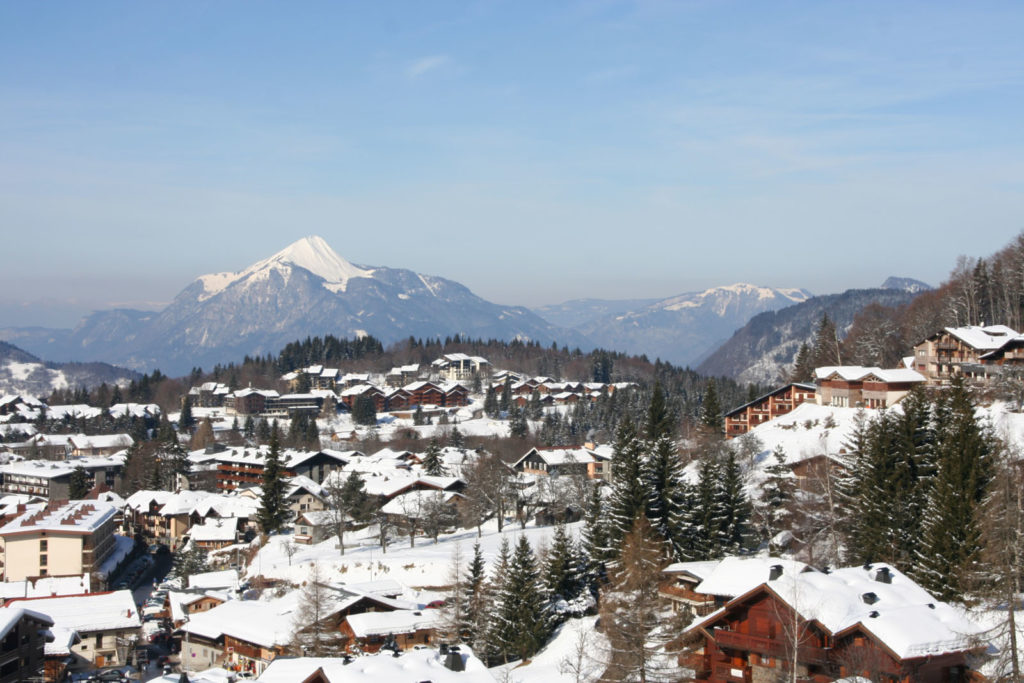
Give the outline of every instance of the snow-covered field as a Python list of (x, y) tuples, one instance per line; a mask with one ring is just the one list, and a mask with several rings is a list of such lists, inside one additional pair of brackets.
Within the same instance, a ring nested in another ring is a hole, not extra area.
[[(355, 583), (391, 578), (410, 587), (442, 587), (450, 585), (450, 575), (456, 548), (461, 555), (463, 568), (472, 556), (474, 543), (478, 540), (476, 530), (463, 530), (440, 536), (438, 542), (419, 536), (415, 538), (415, 547), (410, 547), (408, 537), (396, 536), (384, 553), (376, 542), (375, 528), (371, 526), (360, 532), (350, 532), (345, 535), (345, 555), (340, 554), (335, 537), (311, 546), (299, 545), (289, 561), (287, 545), (291, 543), (291, 534), (273, 535), (248, 566), (247, 575), (286, 580), (298, 585), (307, 580), (312, 564), (316, 563), (328, 581)], [(479, 538), (482, 554), (489, 567), (497, 556), (502, 537), (507, 537), (512, 547), (524, 533), (535, 551), (548, 544), (555, 527), (527, 524), (525, 531), (517, 524), (506, 524), (502, 533), (497, 532), (497, 522), (492, 520), (483, 526), (483, 536)], [(583, 522), (568, 525), (569, 529), (577, 538)]]
[(597, 681), (604, 669), (601, 654), (607, 646), (606, 637), (595, 629), (597, 616), (590, 616), (568, 621), (560, 626), (546, 646), (524, 665), (518, 662), (490, 669), (496, 680), (511, 683), (580, 683)]

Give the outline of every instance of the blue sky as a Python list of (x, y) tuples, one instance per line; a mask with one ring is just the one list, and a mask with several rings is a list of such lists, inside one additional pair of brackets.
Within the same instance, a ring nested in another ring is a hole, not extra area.
[(7, 2), (0, 4), (0, 215), (6, 257), (0, 270), (0, 325), (71, 324), (87, 310), (112, 306), (156, 307), (168, 301), (199, 274), (243, 268), (308, 234), (320, 234), (343, 256), (358, 264), (400, 267), (456, 279), (493, 302), (538, 305), (582, 297), (657, 297), (739, 281), (825, 293), (878, 284), (890, 274), (941, 282), (960, 254), (988, 256), (1024, 229), (1024, 5), (1019, 3), (627, 2), (518, 2), (228, 2)]

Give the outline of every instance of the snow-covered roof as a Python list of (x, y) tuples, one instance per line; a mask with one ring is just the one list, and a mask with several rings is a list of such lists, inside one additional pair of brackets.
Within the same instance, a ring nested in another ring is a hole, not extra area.
[(467, 646), (460, 646), (460, 653), (465, 671), (453, 671), (445, 667), (445, 658), (434, 649), (416, 649), (403, 652), (397, 658), (389, 652), (356, 657), (347, 665), (342, 658), (275, 658), (257, 680), (261, 683), (291, 683), (306, 680), (319, 671), (330, 683), (404, 683), (412, 681), (431, 681), (435, 683), (494, 683), (494, 678), (483, 663), (471, 651)]
[(550, 466), (568, 465), (577, 464), (586, 464), (596, 462), (595, 457), (586, 449), (582, 448), (568, 449), (564, 448), (546, 449), (533, 448), (529, 451), (516, 462), (514, 466), (522, 462), (532, 453), (537, 453), (543, 462)]
[(428, 506), (438, 502), (447, 503), (460, 494), (437, 490), (427, 490), (417, 489), (394, 497), (380, 509), (386, 514), (415, 516)]
[(396, 610), (388, 612), (370, 612), (359, 614), (349, 615), (346, 620), (357, 638), (362, 638), (370, 636), (406, 633), (437, 627), (441, 620), (441, 614), (436, 610)]
[(189, 536), (193, 542), (232, 542), (236, 539), (239, 519), (235, 517), (206, 519), (202, 524), (192, 526), (189, 530)]
[(198, 590), (205, 590), (221, 588), (232, 588), (237, 587), (239, 579), (238, 571), (234, 569), (207, 572), (190, 575), (188, 582), (188, 588)]
[(26, 598), (48, 597), (72, 595), (78, 595), (90, 592), (90, 575), (86, 573), (81, 575), (65, 576), (47, 576), (29, 580), (0, 582), (0, 600), (6, 600), (19, 597)]
[(189, 620), (179, 630), (215, 640), (225, 635), (250, 643), (270, 648), (276, 645), (287, 645), (294, 637), (294, 625), (292, 621), (292, 614), (298, 596), (287, 597), (273, 602), (231, 600), (206, 611), (189, 615)]
[(119, 403), (111, 406), (108, 411), (112, 417), (119, 418), (128, 415), (136, 417), (158, 416), (161, 412), (159, 405), (152, 403), (147, 404), (135, 403)]
[[(803, 619), (818, 622), (834, 635), (858, 627), (870, 633), (902, 660), (977, 648), (976, 638), (984, 629), (967, 617), (964, 611), (937, 600), (902, 573), (888, 565), (877, 564), (842, 569), (829, 573), (813, 571), (793, 572), (786, 569), (775, 579), (761, 582), (750, 589), (765, 585), (799, 613)], [(700, 627), (715, 620), (722, 612), (716, 612), (695, 625)], [(879, 580), (881, 571), (888, 576), (887, 581)], [(703, 582), (696, 590), (703, 592)], [(783, 565), (782, 561), (766, 559)]]
[(1018, 332), (1004, 325), (982, 326), (946, 327), (945, 331), (965, 344), (979, 351), (991, 351), (999, 348), (1008, 341), (1018, 336)]
[(59, 597), (17, 599), (12, 602), (12, 606), (22, 606), (49, 616), (54, 622), (56, 627), (75, 630), (80, 634), (89, 632), (138, 628), (141, 623), (131, 590), (118, 591)]
[(113, 519), (117, 511), (115, 507), (109, 503), (98, 501), (83, 500), (70, 502), (53, 510), (27, 511), (21, 514), (0, 528), (0, 536), (7, 536), (44, 531), (51, 533), (91, 534), (100, 529), (102, 525)]
[(836, 376), (845, 381), (859, 381), (873, 376), (884, 382), (897, 383), (920, 382), (926, 381), (925, 377), (916, 371), (908, 368), (884, 369), (876, 367), (850, 366), (825, 366), (815, 369), (815, 378), (820, 381)]
[(106, 434), (104, 435), (74, 435), (68, 438), (68, 442), (72, 448), (80, 450), (97, 449), (107, 449), (111, 448), (122, 449), (130, 448), (135, 442), (129, 434)]
[(23, 607), (17, 606), (0, 607), (0, 638), (4, 638), (18, 623), (23, 617), (28, 616), (38, 620), (50, 626), (54, 624), (53, 620), (43, 613)]
[(768, 580), (773, 566), (781, 565), (785, 574), (797, 574), (808, 570), (815, 571), (803, 562), (769, 557), (725, 557), (695, 588), (696, 592), (711, 595), (733, 597), (743, 594)]

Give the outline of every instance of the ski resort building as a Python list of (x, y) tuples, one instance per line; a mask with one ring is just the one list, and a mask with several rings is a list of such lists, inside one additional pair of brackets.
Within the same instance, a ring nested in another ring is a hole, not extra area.
[(900, 401), (916, 386), (923, 385), (927, 377), (916, 371), (908, 368), (882, 369), (875, 367), (847, 366), (829, 366), (815, 369), (817, 389), (816, 399), (819, 405), (839, 407), (863, 407), (873, 409), (888, 408)]
[(983, 377), (991, 371), (987, 366), (1024, 363), (1024, 337), (1011, 328), (1003, 325), (947, 327), (914, 345), (913, 368), (925, 376), (929, 384), (936, 385), (948, 384), (954, 377)]
[(725, 414), (725, 434), (727, 439), (743, 435), (758, 425), (788, 413), (802, 403), (815, 400), (817, 389), (815, 384), (790, 383), (740, 406)]

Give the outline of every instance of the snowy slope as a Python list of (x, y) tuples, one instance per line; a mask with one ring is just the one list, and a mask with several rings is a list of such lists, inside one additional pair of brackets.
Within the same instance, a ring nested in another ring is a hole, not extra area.
[(69, 363), (63, 364), (47, 363), (10, 344), (0, 342), (0, 395), (9, 394), (23, 394), (33, 396), (47, 396), (56, 389), (96, 386), (104, 382), (111, 384), (118, 383), (127, 384), (137, 373), (101, 363)]

